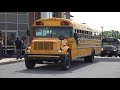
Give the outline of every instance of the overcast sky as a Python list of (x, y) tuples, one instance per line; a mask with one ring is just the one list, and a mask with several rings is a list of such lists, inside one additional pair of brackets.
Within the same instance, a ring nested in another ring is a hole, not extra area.
[(120, 32), (120, 12), (71, 12), (69, 13), (75, 17), (71, 18), (71, 20), (72, 18), (74, 22), (75, 21), (79, 23), (85, 23), (89, 26), (99, 30), (100, 31), (101, 30), (101, 26), (103, 26), (103, 29), (104, 31), (109, 30), (119, 30)]

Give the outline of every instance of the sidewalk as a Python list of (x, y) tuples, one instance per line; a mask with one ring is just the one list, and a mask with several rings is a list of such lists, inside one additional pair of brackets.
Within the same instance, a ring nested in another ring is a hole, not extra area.
[(0, 65), (10, 64), (11, 63), (15, 63), (19, 62), (24, 61), (24, 58), (16, 60), (16, 58), (2, 58), (4, 59), (0, 60)]

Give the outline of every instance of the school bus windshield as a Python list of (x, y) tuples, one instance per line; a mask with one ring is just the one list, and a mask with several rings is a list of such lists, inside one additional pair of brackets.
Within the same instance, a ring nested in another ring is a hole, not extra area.
[(34, 27), (33, 30), (33, 36), (38, 38), (41, 37), (45, 37), (46, 38), (47, 37), (51, 37), (56, 38), (57, 37), (58, 38), (60, 36), (68, 37), (72, 37), (72, 27)]

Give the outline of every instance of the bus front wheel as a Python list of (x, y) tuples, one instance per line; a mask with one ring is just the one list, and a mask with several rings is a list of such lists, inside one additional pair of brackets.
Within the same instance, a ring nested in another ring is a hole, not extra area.
[(29, 60), (27, 59), (29, 58), (25, 58), (25, 64), (28, 70), (29, 69), (33, 69), (35, 66), (35, 61)]
[(62, 59), (62, 69), (67, 70), (70, 68), (70, 64), (71, 60), (70, 57), (70, 53), (68, 51)]

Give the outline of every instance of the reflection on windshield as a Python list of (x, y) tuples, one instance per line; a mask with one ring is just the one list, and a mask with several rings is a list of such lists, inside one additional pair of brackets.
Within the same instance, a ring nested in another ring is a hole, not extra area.
[(34, 37), (58, 37), (62, 35), (62, 36), (67, 37), (71, 37), (72, 35), (72, 28), (68, 27), (35, 27), (33, 31), (34, 35)]
[(116, 45), (117, 47), (118, 43), (119, 42), (103, 42), (103, 45)]

